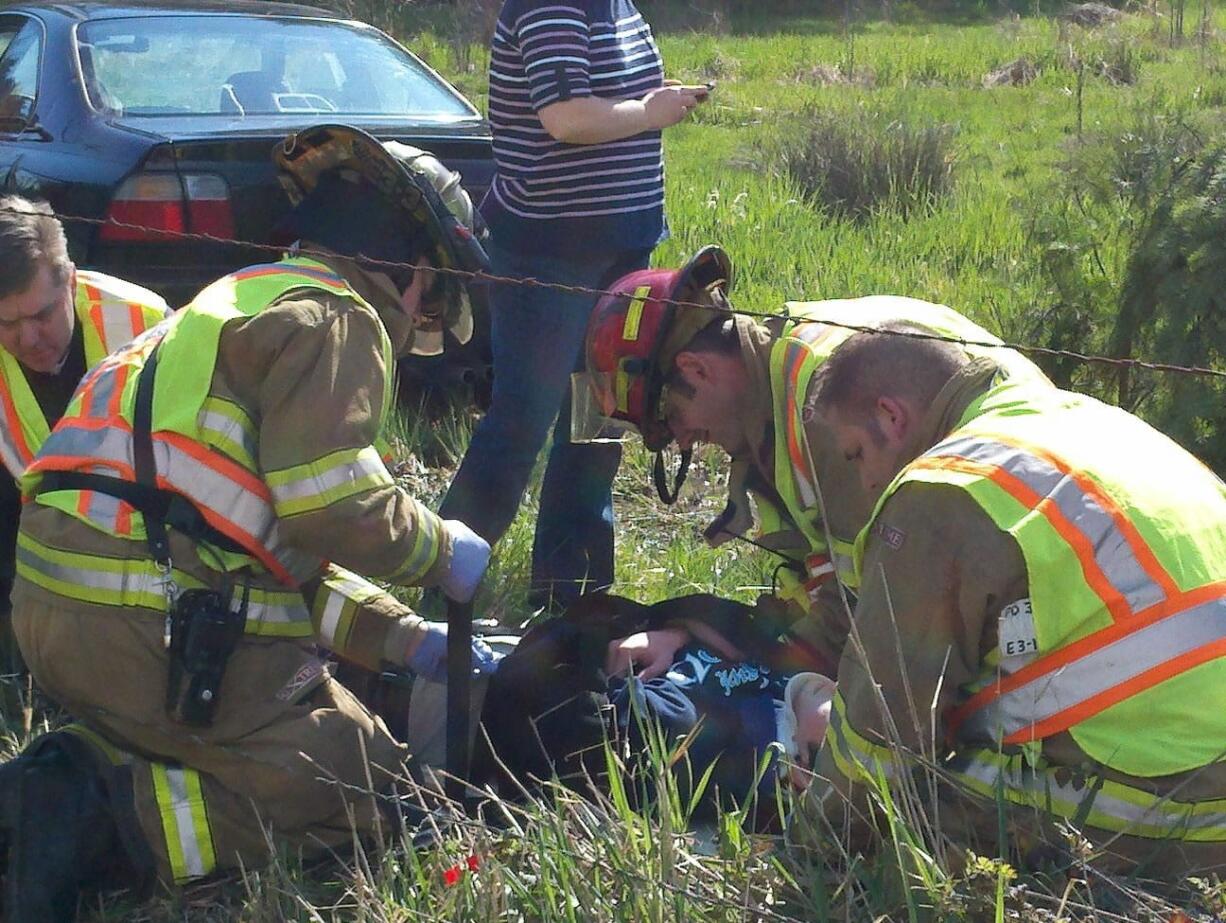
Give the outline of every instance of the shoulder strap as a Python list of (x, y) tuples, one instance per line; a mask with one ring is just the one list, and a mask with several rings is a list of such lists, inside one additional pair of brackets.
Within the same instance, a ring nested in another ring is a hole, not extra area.
[[(150, 492), (157, 493), (156, 470), (151, 438), (152, 418), (153, 388), (160, 346), (160, 342), (151, 351), (138, 378), (133, 425), (133, 447), (136, 484)], [(155, 561), (165, 564), (170, 561), (168, 535), (163, 517), (156, 516), (145, 516), (145, 523), (148, 546)]]
[(110, 476), (66, 471), (47, 472), (41, 479), (39, 494), (60, 490), (88, 490), (108, 495), (128, 503), (143, 515), (149, 550), (155, 561), (165, 564), (170, 561), (167, 525), (174, 528), (196, 542), (206, 542), (228, 552), (251, 554), (248, 550), (209, 524), (198, 508), (189, 500), (178, 493), (157, 488), (152, 439), (152, 410), (154, 383), (159, 346), (155, 345), (138, 377), (133, 423), (134, 482)]

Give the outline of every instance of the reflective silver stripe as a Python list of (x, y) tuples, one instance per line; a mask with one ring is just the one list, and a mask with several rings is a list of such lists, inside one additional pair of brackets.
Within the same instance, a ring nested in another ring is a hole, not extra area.
[(91, 385), (88, 391), (90, 414), (94, 417), (102, 418), (114, 394), (118, 377), (115, 370), (120, 366), (116, 364), (115, 366), (104, 370), (100, 369), (100, 374), (90, 376)]
[(1085, 493), (1071, 476), (1063, 473), (1049, 462), (1016, 446), (971, 435), (954, 438), (931, 449), (924, 457), (955, 457), (1000, 468), (1023, 483), (1041, 497), (1049, 499), (1084, 537), (1094, 552), (1094, 558), (1103, 575), (1125, 600), (1134, 614), (1166, 599), (1166, 593), (1151, 578), (1137, 559), (1133, 550), (1109, 513), (1091, 496)]
[(98, 292), (103, 296), (99, 302), (103, 325), (103, 344), (105, 349), (109, 353), (128, 343), (135, 335), (130, 318), (130, 304), (106, 296), (103, 292)]
[(330, 593), (325, 604), (318, 631), (321, 640), (325, 646), (332, 646), (335, 642), (336, 631), (347, 601), (342, 595)]
[(61, 421), (44, 445), (42, 455), (78, 457), (88, 461), (103, 460), (118, 463), (128, 470), (132, 470), (131, 436), (117, 427), (106, 427), (98, 429), (91, 429), (76, 425), (68, 419)]
[(190, 877), (200, 877), (213, 870), (206, 865), (199, 846), (199, 838), (187, 790), (185, 775), (186, 769), (166, 767), (166, 778), (172, 801), (168, 807), (172, 811), (184, 862), (185, 870)]
[(1095, 649), (1065, 665), (998, 696), (968, 717), (960, 734), (974, 734), (974, 739), (997, 740), (1054, 717), (1177, 657), (1226, 638), (1226, 600), (1216, 599), (1178, 612)]
[(202, 411), (198, 417), (198, 425), (205, 434), (212, 434), (219, 439), (232, 443), (240, 447), (249, 459), (254, 459), (256, 455), (256, 448), (247, 429), (237, 420), (220, 413), (212, 411)]
[(19, 454), (17, 441), (14, 435), (3, 421), (0, 421), (0, 456), (6, 469), (16, 478), (20, 477), (28, 462)]
[(854, 560), (854, 556), (831, 549), (831, 558), (834, 564), (836, 573), (843, 584), (854, 587), (857, 583)]
[[(282, 547), (276, 514), (268, 501), (166, 441), (155, 433), (153, 446), (156, 469), (168, 487), (190, 499), (203, 509), (211, 510), (221, 519), (233, 524), (276, 558), (296, 580), (304, 579), (317, 571), (321, 562), (317, 558)], [(62, 422), (45, 445), (43, 455), (65, 455), (84, 459), (112, 461), (120, 465), (125, 473), (133, 470), (131, 433), (117, 427), (90, 429)], [(111, 528), (105, 521), (98, 521), (101, 527)]]
[(375, 478), (388, 484), (393, 483), (386, 465), (374, 449), (368, 447), (358, 451), (354, 459), (334, 465), (325, 470), (270, 487), (275, 503), (280, 505), (307, 498), (323, 497), (333, 490), (367, 478)]
[[(55, 581), (98, 593), (112, 593), (115, 605), (142, 606), (163, 596), (162, 576), (143, 561), (126, 561), (122, 570), (105, 570), (79, 567), (57, 562), (19, 543), (16, 550), (17, 561)], [(309, 624), (310, 614), (300, 596), (288, 593), (278, 594), (290, 598), (293, 602), (275, 603), (266, 601), (265, 590), (253, 589), (248, 603), (246, 632), (259, 634), (261, 625)], [(199, 581), (175, 569), (173, 578), (181, 587), (188, 588), (199, 585)], [(107, 599), (96, 599), (101, 604), (113, 604)]]
[(1085, 822), (1099, 828), (1148, 838), (1167, 838), (1185, 831), (1203, 831), (1202, 835), (1179, 838), (1206, 841), (1226, 840), (1226, 812), (1195, 804), (1177, 802), (1117, 783), (1105, 782), (1097, 792), (1088, 784), (1075, 789), (1071, 782), (1060, 783), (1056, 771), (1036, 772), (1024, 766), (1019, 758), (1004, 759), (980, 752), (955, 757), (947, 767), (954, 775), (972, 783), (970, 787), (990, 797), (1001, 787), (1008, 800), (1043, 810), (1050, 808), (1060, 816), (1071, 817), (1085, 810), (1084, 801), (1093, 798)]
[(152, 593), (160, 596), (162, 592), (160, 579), (155, 571), (106, 571), (80, 568), (58, 563), (20, 544), (16, 548), (16, 557), (19, 562), (57, 581), (97, 591), (107, 591), (131, 597)]
[(104, 523), (109, 531), (116, 533), (119, 531), (120, 501), (109, 495), (91, 491), (88, 495), (88, 503), (86, 515), (93, 521)]
[(846, 764), (839, 767), (852, 780), (857, 773), (861, 776), (875, 778), (879, 772), (885, 779), (896, 779), (902, 777), (909, 770), (901, 751), (896, 752), (888, 747), (874, 744), (860, 735), (846, 718), (844, 711), (846, 706), (840, 695), (836, 695), (830, 714), (830, 725), (824, 741), (832, 746), (836, 762)]

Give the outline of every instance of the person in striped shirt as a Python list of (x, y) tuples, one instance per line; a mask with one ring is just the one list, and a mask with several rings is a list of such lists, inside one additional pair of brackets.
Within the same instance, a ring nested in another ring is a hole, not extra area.
[[(490, 255), (495, 274), (597, 289), (648, 263), (652, 249), (666, 237), (661, 131), (681, 121), (707, 97), (708, 87), (688, 87), (664, 80), (661, 58), (649, 27), (630, 0), (505, 0), (492, 43), (489, 114), (493, 128), (496, 175), (480, 210), (491, 231)], [(580, 364), (586, 323), (595, 299), (589, 295), (503, 284), (492, 288), (493, 396), (442, 507), (442, 515), (463, 519), (492, 544), (508, 529), (553, 421), (558, 421), (543, 483), (533, 551), (532, 605), (560, 609), (584, 591), (609, 586), (613, 579), (613, 524), (611, 484), (621, 457), (617, 444), (571, 444), (569, 437), (569, 376)]]

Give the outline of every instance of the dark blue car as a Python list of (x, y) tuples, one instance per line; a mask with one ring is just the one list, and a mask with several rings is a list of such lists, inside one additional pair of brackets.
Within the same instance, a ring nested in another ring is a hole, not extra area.
[(100, 269), (160, 291), (173, 306), (186, 302), (206, 283), (236, 267), (270, 258), (270, 254), (238, 246), (174, 239), (158, 230), (199, 232), (263, 244), (288, 205), (276, 182), (269, 156), (274, 142), (294, 129), (323, 122), (352, 123), (385, 140), (395, 139), (430, 150), (458, 172), (476, 203), (493, 173), (489, 126), (474, 107), (428, 66), (392, 39), (372, 27), (303, 5), (237, 1), (20, 2), (0, 10), (0, 188), (47, 199), (58, 213), (144, 226), (139, 230), (66, 221), (73, 257), (82, 266)]

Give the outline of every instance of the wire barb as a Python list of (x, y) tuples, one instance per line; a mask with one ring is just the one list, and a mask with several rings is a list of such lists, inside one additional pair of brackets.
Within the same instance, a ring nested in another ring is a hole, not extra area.
[[(740, 308), (729, 308), (730, 313), (762, 320), (789, 320), (799, 323), (820, 323), (839, 329), (924, 340), (934, 340), (966, 347), (1009, 349), (1025, 354), (1068, 359), (1083, 363), (1199, 377), (1226, 379), (1226, 371), (1198, 366), (1185, 366), (1134, 358), (1112, 357), (1022, 343), (977, 341), (935, 333), (928, 334), (916, 331), (882, 331), (872, 327), (824, 319), (793, 317), (785, 313), (763, 312)], [(52, 212), (60, 221), (143, 232), (161, 237), (240, 247), (282, 255), (287, 251), (287, 247), (232, 238), (225, 238), (206, 233), (162, 229), (118, 221), (112, 218), (98, 219)], [(447, 267), (431, 267), (431, 272), (479, 283), (525, 286), (599, 297), (631, 294), (626, 292), (549, 282), (529, 277), (511, 277)], [(378, 269), (412, 269), (414, 264), (382, 260), (359, 255), (347, 257), (360, 265)], [(681, 308), (711, 310), (711, 304), (662, 298), (658, 302)], [(335, 255), (328, 251), (299, 248), (295, 254), (327, 258)], [(0, 212), (15, 213), (0, 208)]]

